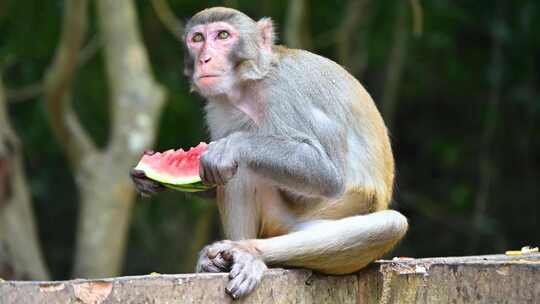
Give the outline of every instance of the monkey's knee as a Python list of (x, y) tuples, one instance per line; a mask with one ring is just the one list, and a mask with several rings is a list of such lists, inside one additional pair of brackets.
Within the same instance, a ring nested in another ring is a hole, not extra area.
[(408, 219), (400, 213), (394, 210), (384, 210), (375, 213), (372, 215), (380, 218), (376, 221), (380, 223), (380, 225), (374, 233), (373, 245), (368, 251), (372, 257), (370, 262), (381, 257), (385, 254), (392, 250), (405, 235), (408, 228)]
[(385, 210), (375, 213), (379, 216), (381, 216), (384, 223), (381, 233), (381, 240), (385, 240), (391, 243), (396, 243), (404, 237), (408, 229), (408, 221), (406, 217), (397, 211), (393, 210)]
[(366, 215), (359, 216), (357, 222), (359, 229), (359, 234), (355, 237), (356, 241), (361, 240), (357, 245), (333, 255), (331, 261), (326, 260), (324, 264), (312, 268), (326, 274), (346, 274), (358, 271), (390, 251), (405, 235), (408, 228), (408, 223), (407, 218), (397, 211), (391, 210), (385, 210)]

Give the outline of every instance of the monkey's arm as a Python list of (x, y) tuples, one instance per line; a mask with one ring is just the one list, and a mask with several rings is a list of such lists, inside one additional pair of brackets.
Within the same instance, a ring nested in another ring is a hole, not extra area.
[(317, 140), (299, 134), (293, 137), (239, 133), (235, 133), (227, 137), (212, 143), (201, 159), (201, 177), (205, 183), (225, 184), (236, 173), (237, 165), (245, 165), (254, 172), (273, 181), (280, 187), (292, 190), (297, 193), (308, 195), (316, 195), (328, 197), (335, 197), (343, 193), (345, 185), (341, 165), (337, 156), (331, 157)]
[(345, 186), (342, 169), (336, 159), (332, 159), (319, 142), (305, 137), (295, 137), (291, 138), (268, 135), (251, 135), (243, 140), (240, 152), (240, 156), (249, 168), (259, 175), (271, 179), (280, 186), (303, 194), (314, 195), (319, 195), (327, 197), (336, 197), (343, 193)]

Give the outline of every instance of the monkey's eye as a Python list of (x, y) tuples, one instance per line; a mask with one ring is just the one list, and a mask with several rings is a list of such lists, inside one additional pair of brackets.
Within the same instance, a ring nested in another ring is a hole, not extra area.
[(191, 40), (195, 43), (202, 42), (204, 39), (203, 35), (201, 33), (197, 33), (193, 35)]
[(221, 39), (223, 40), (229, 38), (230, 36), (229, 32), (222, 30), (224, 31), (220, 31), (217, 36), (219, 38), (217, 39)]

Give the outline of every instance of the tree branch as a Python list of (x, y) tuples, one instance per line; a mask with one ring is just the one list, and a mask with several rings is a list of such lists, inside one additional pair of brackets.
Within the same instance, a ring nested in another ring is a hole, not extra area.
[(184, 26), (182, 22), (176, 18), (170, 7), (167, 2), (167, 0), (151, 0), (154, 9), (159, 19), (163, 24), (178, 40), (183, 41), (183, 36)]
[[(366, 40), (367, 42), (367, 31), (365, 25), (369, 15), (369, 10), (371, 2), (370, 0), (350, 0), (347, 5), (344, 18), (335, 36), (337, 49), (337, 57), (339, 62), (343, 65), (349, 68), (352, 73), (356, 75), (362, 73), (365, 68), (367, 60), (367, 54), (368, 50)], [(356, 48), (355, 41), (359, 41), (360, 48)], [(353, 54), (355, 52), (357, 60), (353, 60)]]
[[(13, 89), (6, 88), (6, 96), (8, 101), (12, 103), (20, 102), (35, 98), (42, 94), (43, 94), (43, 80), (35, 83), (27, 85), (25, 87), (13, 90)], [(77, 68), (85, 64), (94, 57), (101, 46), (99, 39), (95, 35), (86, 45), (80, 52), (80, 54), (77, 59)]]
[(399, 2), (397, 9), (397, 18), (395, 22), (393, 44), (390, 53), (389, 60), (387, 65), (386, 76), (382, 101), (382, 114), (389, 129), (392, 128), (394, 118), (397, 107), (397, 95), (399, 90), (405, 58), (406, 56), (408, 35), (407, 34), (406, 21), (407, 11), (404, 2)]
[(305, 0), (290, 0), (289, 3), (288, 13), (287, 15), (284, 34), (285, 42), (287, 46), (293, 48), (297, 48), (310, 49), (312, 45), (309, 32), (307, 24), (308, 12), (307, 14), (308, 6)]
[(225, 7), (234, 8), (238, 8), (238, 1), (236, 0), (224, 0), (223, 2)]
[(185, 255), (182, 263), (184, 271), (190, 272), (194, 270), (194, 265), (196, 265), (199, 251), (207, 244), (210, 238), (210, 233), (213, 221), (214, 213), (216, 211), (215, 204), (204, 199), (196, 198), (195, 197), (194, 202), (203, 208), (202, 209), (197, 218), (195, 224), (192, 228), (193, 232), (189, 246), (189, 249)]
[(476, 228), (471, 235), (470, 246), (470, 250), (473, 251), (477, 248), (480, 237), (485, 231), (486, 217), (489, 196), (493, 183), (494, 167), (492, 157), (492, 147), (496, 129), (498, 122), (498, 110), (501, 97), (501, 93), (503, 69), (503, 42), (501, 33), (497, 31), (505, 22), (503, 17), (501, 1), (497, 1), (494, 22), (492, 26), (492, 31), (491, 62), (489, 68), (489, 96), (483, 132), (481, 140), (479, 158), (479, 164), (478, 189), (475, 201), (474, 224)]
[(92, 277), (117, 275), (121, 268), (130, 217), (130, 213), (134, 197), (133, 185), (128, 173), (144, 151), (152, 146), (156, 137), (159, 116), (165, 100), (166, 92), (154, 79), (146, 49), (138, 27), (136, 6), (133, 0), (114, 1), (108, 0), (99, 0), (95, 2), (99, 33), (103, 43), (104, 58), (107, 79), (110, 89), (111, 119), (111, 135), (107, 148), (101, 152), (85, 159), (84, 165), (76, 172), (76, 180), (81, 193), (81, 204), (75, 256), (74, 276)]
[(87, 0), (65, 0), (64, 5), (65, 9), (61, 35), (59, 44), (57, 48), (53, 62), (47, 71), (44, 82), (44, 94), (48, 113), (53, 131), (58, 140), (65, 150), (68, 158), (74, 167), (78, 167), (83, 153), (96, 150), (88, 135), (84, 132), (82, 127), (77, 119), (70, 119), (70, 123), (67, 122), (67, 106), (70, 96), (70, 86), (75, 73), (80, 54), (80, 50), (87, 26)]
[(43, 93), (43, 88), (42, 81), (38, 81), (40, 82), (33, 83), (25, 86), (25, 87), (14, 90), (12, 89), (6, 88), (6, 97), (8, 101), (12, 103), (24, 101), (35, 98)]
[(48, 279), (48, 271), (45, 265), (37, 234), (30, 196), (24, 171), (20, 143), (10, 123), (7, 115), (6, 104), (2, 80), (0, 74), (0, 251), (4, 249), (3, 243), (7, 244), (6, 251), (0, 254), (0, 259), (8, 259), (0, 262), (8, 262), (13, 271), (13, 276), (18, 279)]
[(336, 43), (336, 38), (335, 40), (338, 30), (339, 29), (333, 28), (332, 28), (314, 36), (312, 44), (313, 44), (313, 48), (316, 49), (327, 47), (332, 45)]
[[(141, 152), (152, 145), (157, 127), (158, 119), (166, 94), (165, 89), (154, 80), (153, 75), (146, 50), (137, 27), (136, 12), (130, 5), (102, 0), (97, 2), (101, 37), (103, 38), (107, 76), (111, 89), (112, 121), (112, 134), (109, 148), (117, 153), (121, 159), (131, 165), (139, 157)], [(122, 17), (124, 22), (117, 22)], [(115, 16), (110, 12), (116, 12)], [(121, 12), (121, 16), (117, 15)]]
[(423, 31), (423, 9), (420, 3), (420, 0), (410, 0), (413, 18), (413, 34), (417, 37), (421, 36), (421, 35)]
[(77, 67), (80, 67), (84, 65), (95, 56), (102, 45), (101, 41), (98, 35), (94, 35), (86, 44), (81, 50), (77, 59)]
[[(4, 88), (2, 79), (2, 75), (0, 73), (0, 140), (4, 136), (10, 137), (11, 139), (15, 135), (9, 123), (8, 122), (8, 116), (6, 106), (6, 100), (4, 92)], [(0, 150), (0, 154), (4, 153), (6, 151)], [(0, 148), (3, 146), (0, 142)]]

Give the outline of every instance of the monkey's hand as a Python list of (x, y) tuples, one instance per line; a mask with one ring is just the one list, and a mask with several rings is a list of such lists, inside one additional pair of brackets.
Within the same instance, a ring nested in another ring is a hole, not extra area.
[[(144, 171), (132, 169), (130, 175), (132, 179), (135, 186), (137, 192), (141, 194), (141, 196), (145, 197), (149, 197), (153, 194), (164, 191), (166, 188), (162, 185), (154, 181), (147, 178)], [(144, 151), (145, 154), (150, 153), (154, 152), (148, 151)]]
[(260, 282), (267, 267), (255, 250), (239, 242), (227, 241), (221, 241), (205, 247), (201, 252), (197, 266), (197, 271), (202, 272), (206, 271), (211, 272), (216, 272), (229, 271), (229, 282), (226, 288), (226, 292), (234, 299), (239, 299), (251, 293)]
[(238, 166), (238, 146), (241, 145), (240, 140), (241, 142), (242, 133), (237, 132), (209, 144), (207, 149), (201, 156), (199, 173), (202, 181), (206, 184), (211, 184), (224, 185), (228, 181), (236, 174)]

